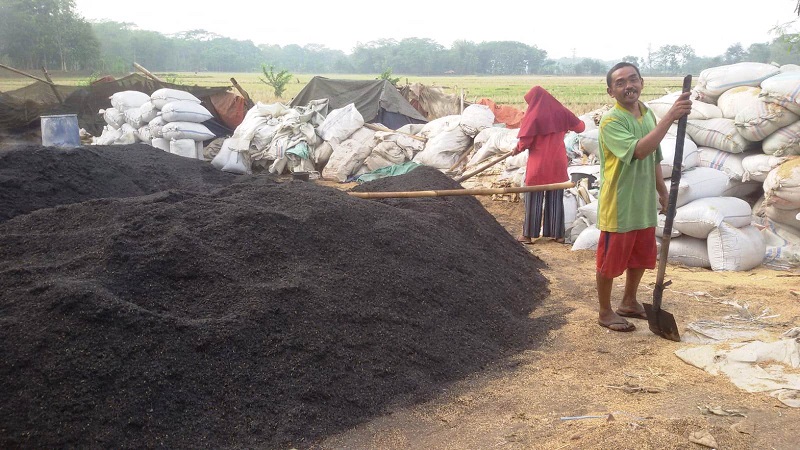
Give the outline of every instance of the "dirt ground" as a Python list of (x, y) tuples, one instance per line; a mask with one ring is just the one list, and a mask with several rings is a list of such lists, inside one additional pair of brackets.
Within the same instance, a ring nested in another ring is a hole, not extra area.
[[(526, 247), (549, 266), (543, 273), (550, 280), (551, 297), (530, 317), (548, 330), (547, 339), (540, 345), (447, 388), (435, 400), (396, 411), (324, 441), (318, 448), (553, 449), (707, 449), (689, 440), (708, 432), (721, 449), (795, 449), (800, 431), (800, 409), (790, 408), (766, 393), (749, 393), (737, 387), (723, 375), (713, 376), (679, 359), (674, 351), (694, 344), (686, 324), (701, 320), (726, 321), (732, 316), (751, 319), (742, 322), (763, 332), (766, 339), (778, 339), (783, 332), (800, 324), (800, 272), (776, 271), (761, 267), (747, 272), (721, 272), (668, 265), (665, 279), (673, 280), (663, 297), (663, 308), (675, 316), (685, 342), (676, 343), (651, 334), (645, 320), (630, 319), (638, 328), (632, 333), (611, 332), (597, 325), (593, 251), (571, 251), (569, 246), (546, 240)], [(519, 234), (523, 213), (523, 204), (492, 200), (484, 196), (480, 201), (513, 236)], [(639, 301), (651, 302), (655, 271), (647, 271), (640, 286)], [(612, 295), (615, 303), (622, 297), (621, 278)]]

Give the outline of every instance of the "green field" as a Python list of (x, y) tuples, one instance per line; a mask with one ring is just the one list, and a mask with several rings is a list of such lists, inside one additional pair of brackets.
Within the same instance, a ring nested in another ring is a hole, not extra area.
[[(470, 103), (485, 97), (500, 105), (507, 105), (525, 109), (524, 95), (532, 86), (539, 85), (545, 88), (571, 110), (578, 115), (597, 109), (613, 102), (606, 92), (605, 78), (596, 76), (587, 77), (503, 76), (444, 76), (430, 77), (393, 74), (401, 80), (398, 84), (415, 83), (442, 88), (447, 93), (458, 95), (463, 93), (464, 99)], [(172, 73), (155, 72), (156, 76), (163, 80), (179, 84), (207, 86), (231, 85), (230, 79), (234, 78), (251, 97), (255, 101), (267, 103), (283, 102), (288, 103), (307, 83), (316, 74), (296, 74), (280, 99), (275, 97), (272, 88), (259, 80), (263, 75), (258, 73)], [(642, 97), (644, 101), (660, 97), (666, 93), (680, 90), (682, 78), (678, 77), (645, 77), (645, 85)], [(31, 79), (6, 73), (0, 80), (0, 91), (5, 92), (30, 84)], [(89, 84), (91, 77), (51, 73), (55, 83), (70, 85)], [(376, 79), (378, 75), (366, 74), (362, 75), (318, 74), (329, 78), (352, 79)], [(31, 73), (37, 77), (41, 74)]]

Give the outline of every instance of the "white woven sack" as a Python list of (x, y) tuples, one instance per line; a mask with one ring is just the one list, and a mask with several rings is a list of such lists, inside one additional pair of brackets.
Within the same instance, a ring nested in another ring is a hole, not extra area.
[(685, 235), (701, 239), (706, 239), (709, 233), (723, 221), (735, 227), (743, 227), (751, 224), (752, 213), (750, 205), (744, 200), (734, 197), (710, 197), (693, 201), (677, 209), (673, 223), (673, 227)]
[(118, 128), (115, 128), (109, 125), (107, 125), (103, 130), (100, 136), (93, 138), (93, 145), (110, 145), (121, 136), (122, 130)]
[(721, 110), (723, 118), (735, 119), (738, 112), (750, 106), (764, 101), (759, 96), (761, 92), (761, 88), (752, 86), (740, 86), (728, 90), (721, 94), (717, 101), (717, 105)]
[(582, 150), (587, 155), (599, 157), (599, 127), (579, 134), (579, 143)]
[[(721, 196), (728, 187), (729, 178), (725, 173), (714, 169), (701, 167), (696, 167), (682, 173), (678, 189), (678, 193), (676, 206), (680, 207), (700, 198), (717, 197)], [(667, 188), (671, 190), (671, 183), (667, 183)]]
[(773, 205), (777, 208), (791, 210), (800, 208), (800, 158), (793, 158), (785, 162), (771, 171), (767, 176), (763, 184), (765, 195), (764, 205), (767, 206)]
[(698, 147), (698, 167), (707, 167), (722, 171), (730, 178), (735, 180), (742, 181), (745, 174), (745, 170), (743, 166), (743, 162), (746, 157), (762, 154), (756, 150), (751, 150), (741, 153), (736, 154), (709, 147)]
[(166, 152), (170, 152), (170, 142), (168, 139), (160, 138), (153, 138), (151, 142), (151, 145), (156, 148), (157, 148)]
[(797, 233), (800, 234), (800, 219), (798, 219), (798, 214), (800, 214), (800, 208), (789, 210), (778, 209), (773, 206), (766, 206), (763, 208), (765, 216), (779, 224), (790, 228)]
[[(660, 142), (663, 159), (660, 163), (662, 174), (664, 178), (671, 178), (673, 170), (673, 166), (677, 141), (677, 137), (668, 135)], [(698, 162), (698, 146), (687, 136), (684, 140), (683, 156), (681, 166), (681, 172), (697, 166)]]
[[(687, 119), (697, 119), (701, 120), (724, 117), (721, 110), (717, 105), (703, 102), (693, 102), (691, 111)], [(664, 117), (677, 99), (681, 94), (681, 92), (674, 92), (645, 103), (653, 112), (659, 120)]]
[(111, 127), (116, 129), (120, 128), (123, 123), (126, 123), (125, 113), (113, 107), (102, 110), (100, 110), (100, 114), (103, 114), (104, 119), (107, 124)]
[[(657, 225), (655, 228), (655, 234), (657, 238), (663, 238), (664, 234), (664, 230), (666, 219), (666, 215), (659, 213), (657, 217)], [(672, 238), (680, 236), (682, 233), (673, 226), (670, 235)]]
[(738, 228), (723, 222), (709, 234), (707, 241), (709, 258), (712, 270), (717, 271), (746, 271), (761, 265), (766, 255), (766, 244), (764, 238), (755, 226), (750, 225)]
[(325, 141), (329, 141), (332, 145), (342, 142), (348, 138), (356, 131), (360, 129), (364, 126), (365, 122), (362, 115), (352, 102), (344, 107), (336, 109), (330, 112), (320, 126), (316, 130), (318, 135)]
[(150, 95), (150, 100), (156, 108), (160, 110), (169, 102), (182, 100), (183, 101), (189, 101), (197, 103), (201, 103), (201, 100), (189, 92), (170, 88), (163, 88), (157, 90)]
[(790, 156), (795, 155), (800, 155), (800, 121), (798, 121), (777, 130), (763, 140), (762, 145), (762, 149), (765, 154), (772, 155), (778, 157)]
[(423, 125), (421, 130), (418, 135), (429, 139), (443, 132), (451, 131), (458, 127), (460, 123), (461, 117), (460, 115), (450, 115), (435, 119)]
[(450, 169), (460, 158), (463, 153), (468, 150), (472, 140), (469, 136), (465, 134), (461, 127), (455, 127), (454, 129), (442, 132), (428, 139), (423, 150), (416, 154), (413, 159), (414, 162), (439, 169)]
[(595, 225), (590, 225), (581, 231), (575, 240), (571, 248), (572, 251), (581, 250), (596, 250), (597, 248), (601, 232)]
[(142, 92), (129, 90), (127, 91), (122, 91), (112, 94), (109, 98), (113, 107), (123, 112), (131, 108), (139, 108), (143, 104), (150, 100), (149, 96)]
[(697, 146), (712, 147), (732, 153), (739, 153), (757, 147), (756, 143), (746, 140), (738, 131), (733, 119), (718, 118), (717, 119), (701, 120), (688, 120), (686, 129), (686, 133), (690, 136)]
[(211, 161), (211, 165), (216, 168), (220, 170), (224, 167), (227, 162), (229, 158), (231, 153), (230, 144), (231, 138), (226, 138), (223, 142), (221, 147), (219, 151), (215, 157)]
[(744, 172), (742, 177), (742, 181), (754, 181), (763, 183), (770, 171), (788, 159), (785, 157), (778, 157), (773, 155), (769, 155), (761, 153), (757, 153), (753, 154), (750, 154), (744, 157), (741, 162)]
[(152, 140), (152, 136), (148, 125), (143, 125), (138, 128), (136, 134), (138, 139), (143, 142), (150, 144)]
[(483, 129), (492, 127), (495, 119), (494, 113), (492, 111), (488, 106), (480, 104), (473, 104), (463, 110), (459, 124), (465, 134), (473, 138)]
[(668, 251), (668, 263), (677, 264), (690, 267), (710, 268), (711, 266), (708, 253), (707, 244), (705, 239), (700, 239), (683, 235), (676, 238), (671, 238)]
[(148, 123), (152, 137), (155, 138), (163, 138), (162, 130), (163, 126), (167, 123), (160, 115), (158, 115)]
[(398, 145), (394, 142), (384, 141), (377, 144), (372, 150), (370, 154), (365, 160), (364, 165), (371, 172), (386, 167), (403, 163), (410, 160), (414, 156), (409, 154), (412, 152), (406, 150)]
[[(225, 172), (241, 175), (250, 174), (252, 173), (252, 162), (247, 152), (230, 151), (227, 160), (221, 170)], [(231, 148), (236, 144), (232, 141)]]
[(199, 123), (189, 122), (167, 122), (161, 129), (162, 137), (172, 140), (182, 139), (203, 140), (213, 139), (216, 136), (204, 125)]
[(125, 122), (132, 127), (137, 129), (147, 122), (142, 122), (141, 117), (141, 113), (139, 108), (131, 108), (124, 111), (125, 118)]
[(761, 141), (774, 132), (779, 129), (787, 126), (798, 121), (800, 117), (784, 107), (777, 104), (764, 102), (763, 101), (739, 111), (735, 118), (735, 125), (738, 131), (745, 139), (755, 142)]
[(727, 196), (748, 199), (757, 194), (759, 195), (763, 194), (763, 183), (752, 181), (743, 182), (736, 179), (729, 179), (728, 183), (720, 196)]
[(577, 213), (579, 205), (579, 196), (576, 188), (564, 189), (563, 206), (564, 204), (564, 223), (567, 224), (573, 223), (577, 217)]
[(711, 103), (715, 103), (718, 97), (723, 93), (729, 89), (740, 86), (759, 86), (762, 81), (779, 73), (781, 68), (769, 64), (753, 62), (742, 62), (729, 65), (719, 66), (703, 70), (698, 78), (696, 87), (693, 89), (698, 95), (698, 99), (704, 102)]
[(374, 147), (374, 136), (375, 132), (363, 127), (351, 134), (351, 137), (337, 144), (332, 144), (333, 151), (326, 165), (321, 174), (324, 179), (333, 180), (344, 182), (360, 168)]
[(796, 114), (800, 114), (800, 71), (789, 71), (766, 79), (761, 83), (762, 95), (765, 101), (779, 104), (789, 109)]
[(473, 143), (476, 150), (474, 154), (469, 160), (466, 166), (468, 168), (476, 165), (491, 157), (513, 151), (517, 146), (518, 140), (517, 136), (518, 130), (498, 127), (492, 127), (481, 130), (475, 138)]
[(317, 146), (314, 150), (312, 154), (312, 159), (315, 164), (319, 167), (323, 167), (328, 161), (333, 152), (333, 148), (329, 142), (323, 140), (323, 143)]
[(139, 109), (140, 113), (141, 121), (145, 123), (149, 123), (152, 120), (158, 115), (159, 111), (151, 101), (148, 101), (141, 105)]
[(198, 103), (184, 100), (185, 101), (173, 101), (166, 104), (161, 109), (162, 118), (168, 122), (188, 122), (201, 123), (214, 117), (205, 107)]
[(585, 217), (592, 224), (596, 224), (598, 217), (598, 207), (599, 203), (595, 201), (578, 208), (578, 217)]
[(190, 139), (178, 139), (170, 141), (170, 153), (183, 157), (195, 159), (196, 157), (196, 145), (194, 140)]
[(127, 123), (124, 123), (120, 128), (121, 133), (119, 137), (111, 144), (116, 145), (130, 145), (136, 143), (138, 140), (136, 136), (136, 129)]

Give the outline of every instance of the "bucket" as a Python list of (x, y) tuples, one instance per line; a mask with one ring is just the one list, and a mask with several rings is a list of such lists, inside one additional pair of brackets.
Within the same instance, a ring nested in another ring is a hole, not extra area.
[(47, 146), (64, 147), (68, 148), (73, 147), (77, 147), (81, 145), (79, 131), (77, 116), (76, 114), (59, 115), (41, 116), (41, 123), (42, 145)]
[(294, 180), (305, 181), (309, 181), (310, 176), (310, 172), (294, 172), (293, 171), (292, 176)]

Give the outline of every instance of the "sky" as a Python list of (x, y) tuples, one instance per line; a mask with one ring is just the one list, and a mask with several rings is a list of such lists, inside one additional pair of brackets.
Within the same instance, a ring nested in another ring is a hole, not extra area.
[[(318, 44), (350, 54), (358, 44), (383, 39), (401, 40), (407, 38), (431, 39), (448, 49), (454, 41), (463, 40), (479, 43), (486, 41), (517, 41), (546, 51), (548, 58), (572, 57), (614, 60), (627, 56), (643, 57), (665, 45), (691, 45), (697, 56), (710, 57), (721, 55), (733, 44), (740, 43), (746, 51), (750, 44), (770, 42), (776, 36), (769, 30), (798, 18), (794, 11), (798, 0), (760, 0), (753, 2), (722, 0), (673, 0), (662, 2), (647, 0), (629, 0), (513, 1), (500, 4), (409, 0), (380, 4), (373, 2), (345, 0), (259, 1), (225, 0), (207, 8), (197, 1), (136, 0), (130, 3), (105, 0), (75, 0), (77, 13), (89, 21), (104, 20), (133, 23), (140, 29), (168, 34), (195, 29), (204, 29), (229, 38), (279, 46)], [(799, 20), (789, 29), (797, 33)]]

